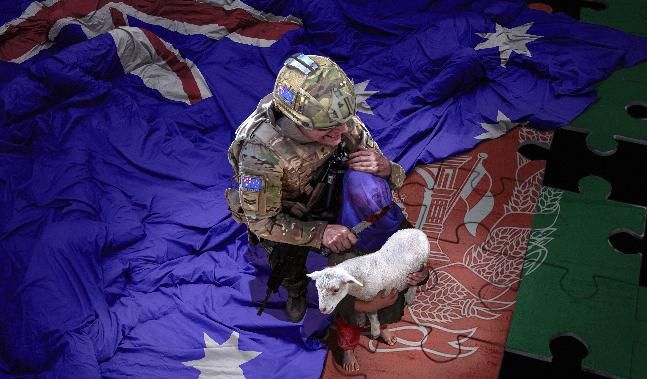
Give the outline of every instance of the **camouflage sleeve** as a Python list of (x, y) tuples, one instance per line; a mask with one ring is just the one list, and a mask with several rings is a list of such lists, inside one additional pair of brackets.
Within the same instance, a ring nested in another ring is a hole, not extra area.
[(281, 205), (283, 170), (278, 157), (263, 145), (246, 143), (241, 150), (239, 157), (239, 189), (241, 205), (245, 216), (245, 222), (250, 230), (259, 237), (268, 240), (287, 244), (320, 248), (322, 243), (323, 233), (327, 223), (319, 221), (303, 221), (283, 212)]
[(406, 176), (405, 172), (402, 166), (395, 162), (391, 161), (391, 172), (389, 178), (389, 182), (392, 189), (396, 190), (402, 187)]
[[(382, 153), (379, 147), (372, 137), (370, 133), (358, 116), (354, 116), (348, 124), (349, 126), (349, 130), (346, 134), (345, 143), (346, 152), (351, 153), (363, 148), (375, 150), (381, 154)], [(405, 173), (403, 168), (398, 164), (390, 160), (391, 169), (391, 173), (389, 178), (389, 182), (392, 189), (398, 189), (403, 185), (405, 178)]]

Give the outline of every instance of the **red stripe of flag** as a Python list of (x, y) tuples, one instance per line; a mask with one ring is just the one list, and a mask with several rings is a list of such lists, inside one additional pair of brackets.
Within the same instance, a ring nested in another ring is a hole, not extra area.
[(97, 9), (100, 6), (93, 2), (76, 0), (70, 1), (62, 0), (49, 7), (43, 7), (32, 16), (27, 18), (18, 24), (10, 26), (3, 34), (3, 38), (0, 44), (0, 60), (8, 61), (18, 58), (22, 56), (37, 46), (46, 42), (50, 28), (54, 25), (55, 22), (63, 18), (70, 17), (77, 18), (85, 16), (92, 11)]
[(284, 34), (292, 30), (298, 29), (301, 25), (294, 23), (282, 21), (280, 22), (261, 22), (253, 23), (249, 26), (241, 25), (240, 29), (234, 30), (237, 33), (246, 37), (257, 39), (274, 40), (280, 39)]
[(185, 93), (186, 93), (191, 104), (195, 104), (202, 99), (200, 91), (196, 80), (188, 65), (180, 60), (177, 55), (168, 49), (164, 44), (156, 35), (149, 31), (141, 29), (142, 30), (154, 48), (157, 54), (169, 65), (172, 70), (179, 78)]
[(65, 18), (78, 18), (86, 16), (109, 3), (120, 3), (131, 6), (143, 13), (168, 19), (196, 25), (207, 25), (216, 24), (225, 28), (230, 32), (235, 32), (246, 37), (270, 40), (276, 40), (289, 31), (300, 27), (299, 23), (280, 21), (275, 22), (260, 20), (246, 10), (240, 9), (229, 10), (190, 0), (171, 0), (161, 3), (157, 0), (128, 0), (120, 1), (102, 0), (95, 2), (84, 0), (62, 0), (49, 7), (43, 8), (17, 25), (11, 26), (6, 30), (0, 43), (0, 59), (6, 61), (19, 58), (35, 47), (46, 42), (49, 29), (59, 20)]
[(225, 28), (230, 32), (235, 32), (249, 38), (257, 38), (269, 40), (276, 40), (280, 38), (287, 32), (301, 27), (298, 23), (279, 21), (269, 22), (260, 20), (246, 10), (240, 9), (227, 10), (223, 8), (189, 0), (173, 0), (164, 2), (164, 6), (160, 7), (157, 1), (123, 0), (119, 2), (129, 5), (142, 12), (171, 20), (178, 21), (200, 26), (216, 24)]
[(118, 10), (114, 8), (110, 8), (110, 12), (113, 25), (116, 27), (122, 26), (126, 26), (127, 25), (126, 18), (124, 14)]

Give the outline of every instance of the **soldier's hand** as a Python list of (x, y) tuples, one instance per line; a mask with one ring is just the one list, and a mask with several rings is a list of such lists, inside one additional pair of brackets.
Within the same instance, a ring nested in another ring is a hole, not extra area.
[(349, 229), (343, 225), (333, 224), (329, 224), (324, 231), (322, 244), (336, 254), (349, 249), (358, 241), (358, 237)]
[(374, 174), (385, 178), (389, 176), (391, 172), (391, 168), (390, 161), (385, 156), (374, 150), (366, 149), (361, 149), (349, 155), (349, 159), (347, 163), (349, 167), (355, 170)]

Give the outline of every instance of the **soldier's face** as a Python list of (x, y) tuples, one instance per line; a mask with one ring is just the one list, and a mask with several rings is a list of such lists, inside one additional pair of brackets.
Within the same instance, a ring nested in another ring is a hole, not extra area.
[(342, 136), (345, 133), (349, 130), (348, 126), (344, 123), (337, 126), (331, 129), (325, 130), (310, 129), (306, 128), (300, 127), (299, 128), (305, 136), (316, 142), (318, 142), (325, 145), (334, 147), (340, 144)]

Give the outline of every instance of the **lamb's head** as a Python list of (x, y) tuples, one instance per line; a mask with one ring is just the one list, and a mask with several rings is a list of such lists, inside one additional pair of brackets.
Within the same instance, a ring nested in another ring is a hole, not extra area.
[(358, 280), (351, 275), (343, 268), (338, 266), (333, 266), (306, 275), (316, 281), (316, 286), (318, 293), (319, 306), (321, 313), (327, 314), (332, 313), (338, 304), (349, 292), (349, 286), (354, 284), (364, 286)]

